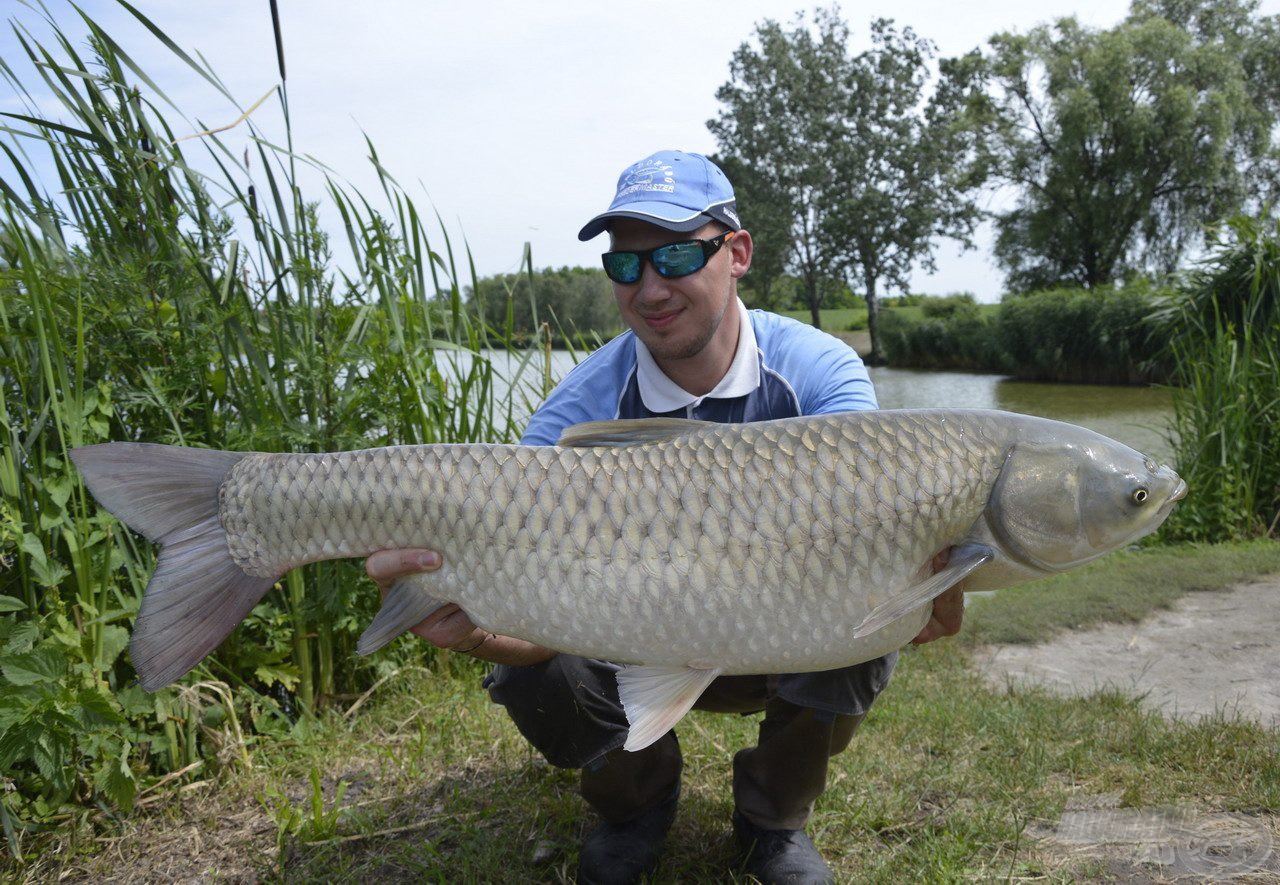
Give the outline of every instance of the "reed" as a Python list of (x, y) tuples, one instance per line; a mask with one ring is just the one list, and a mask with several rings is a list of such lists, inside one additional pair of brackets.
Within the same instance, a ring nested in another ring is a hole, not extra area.
[(1177, 468), (1191, 489), (1187, 499), (1176, 509), (1163, 533), (1167, 538), (1212, 541), (1262, 536), (1280, 538), (1280, 307), (1280, 222), (1264, 218), (1236, 218), (1223, 227), (1215, 251), (1190, 278), (1177, 304), (1156, 316), (1167, 331), (1178, 384), (1173, 397)]
[[(0, 811), (13, 855), (18, 856), (23, 829), (52, 818), (68, 802), (110, 801), (128, 808), (140, 778), (185, 767), (214, 751), (208, 712), (169, 690), (148, 697), (137, 690), (126, 649), (128, 630), (152, 566), (151, 548), (93, 505), (67, 455), (74, 446), (111, 439), (268, 451), (327, 451), (377, 445), (514, 440), (530, 408), (522, 391), (548, 389), (540, 346), (514, 350), (509, 328), (488, 326), (463, 289), (476, 284), (472, 259), (382, 166), (371, 142), (368, 156), (379, 177), (375, 195), (362, 194), (294, 146), (278, 17), (275, 22), (281, 81), (270, 95), (283, 109), (283, 132), (263, 132), (206, 65), (178, 47), (156, 23), (122, 3), (190, 72), (220, 92), (243, 121), (228, 136), (186, 119), (162, 89), (92, 17), (80, 14), (91, 51), (38, 4), (29, 8), (45, 20), (10, 22), (26, 59), (0, 59), (0, 75), (27, 109), (0, 116), (0, 437), (0, 553), (9, 567), (0, 571)], [(354, 563), (324, 563), (298, 571), (273, 590), (229, 641), (186, 681), (227, 683), (230, 720), (278, 731), (336, 698), (362, 690), (388, 670), (429, 653), (422, 642), (407, 642), (369, 662), (355, 657), (355, 640), (376, 607), (377, 594)], [(351, 259), (335, 262), (325, 218), (335, 218)], [(303, 193), (303, 172), (320, 175), (318, 193)]]

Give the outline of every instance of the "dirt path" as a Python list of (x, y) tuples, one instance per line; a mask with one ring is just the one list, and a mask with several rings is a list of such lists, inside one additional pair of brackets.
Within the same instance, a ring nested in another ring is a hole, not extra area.
[(1159, 612), (1140, 623), (1069, 632), (1040, 645), (992, 646), (974, 655), (975, 663), (994, 685), (1030, 681), (1065, 694), (1086, 694), (1100, 687), (1113, 687), (1143, 698), (1144, 702), (1172, 717), (1193, 718), (1222, 712), (1239, 714), (1271, 727), (1280, 727), (1280, 575), (1221, 591), (1195, 592), (1181, 598), (1171, 610)]

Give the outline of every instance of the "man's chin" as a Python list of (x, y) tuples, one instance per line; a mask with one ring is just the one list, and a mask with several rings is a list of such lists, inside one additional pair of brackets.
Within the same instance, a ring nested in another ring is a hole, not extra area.
[(697, 355), (705, 346), (705, 342), (661, 338), (657, 340), (645, 340), (646, 345), (654, 359), (660, 361), (667, 361), (687, 359)]

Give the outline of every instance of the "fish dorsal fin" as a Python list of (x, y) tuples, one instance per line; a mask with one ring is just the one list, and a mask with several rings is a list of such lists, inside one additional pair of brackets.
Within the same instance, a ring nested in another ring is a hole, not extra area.
[(585, 422), (570, 426), (563, 431), (556, 445), (563, 447), (628, 447), (668, 441), (704, 428), (718, 425), (713, 422), (676, 418), (646, 418)]
[(617, 673), (619, 695), (630, 726), (624, 749), (634, 752), (645, 748), (660, 738), (679, 722), (709, 685), (721, 672), (718, 668), (704, 669), (674, 666), (626, 666)]

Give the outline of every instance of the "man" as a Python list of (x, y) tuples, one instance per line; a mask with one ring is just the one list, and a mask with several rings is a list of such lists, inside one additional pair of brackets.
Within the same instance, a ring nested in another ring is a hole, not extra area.
[[(608, 231), (612, 249), (602, 257), (621, 314), (629, 329), (575, 368), (535, 413), (521, 442), (551, 446), (566, 427), (588, 420), (666, 416), (726, 422), (743, 422), (876, 407), (873, 389), (861, 361), (847, 345), (804, 324), (742, 306), (736, 286), (751, 264), (753, 243), (737, 216), (732, 188), (720, 169), (700, 155), (664, 150), (624, 170), (611, 206), (581, 229), (582, 241)], [(577, 880), (584, 883), (634, 882), (653, 871), (676, 810), (682, 759), (674, 730), (638, 753), (622, 750), (628, 725), (617, 695), (615, 664), (572, 656), (478, 629), (453, 605), (426, 619), (415, 631), (432, 643), (499, 664), (485, 684), (531, 743), (556, 766), (581, 768), (581, 793), (604, 821), (584, 837)], [(859, 665), (822, 673), (719, 677), (699, 700), (696, 708), (739, 713), (764, 711), (758, 744), (733, 757), (734, 831), (744, 852), (746, 869), (764, 882), (831, 882), (831, 873), (802, 828), (825, 785), (828, 759), (843, 750), (892, 672), (897, 653)], [(368, 558), (367, 571), (384, 590), (398, 576), (439, 567), (439, 556), (429, 551), (383, 551)], [(935, 600), (933, 618), (915, 641), (923, 642), (958, 631), (963, 604), (958, 588)]]

